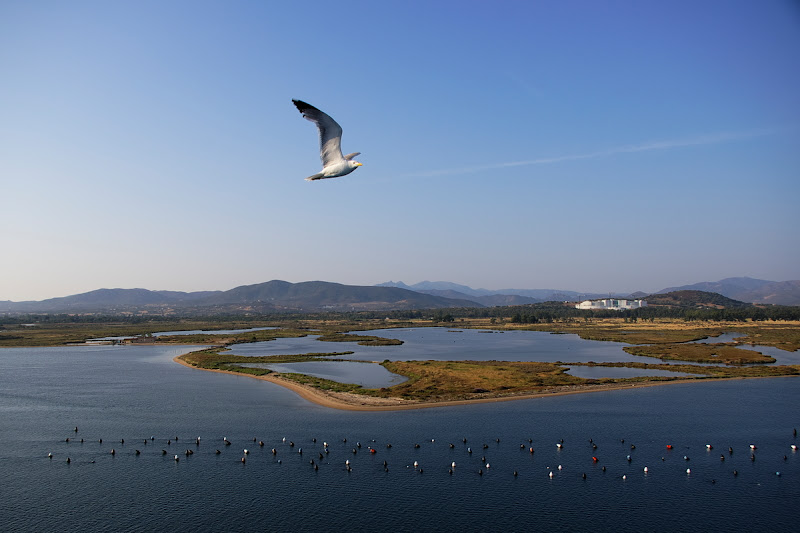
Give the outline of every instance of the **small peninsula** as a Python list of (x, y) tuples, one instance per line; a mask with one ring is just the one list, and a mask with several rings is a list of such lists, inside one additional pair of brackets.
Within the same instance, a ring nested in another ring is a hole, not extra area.
[[(228, 373), (267, 381), (291, 389), (308, 400), (332, 408), (366, 410), (394, 410), (501, 401), (676, 383), (696, 383), (700, 381), (800, 375), (800, 364), (774, 364), (775, 359), (758, 351), (758, 346), (767, 346), (790, 352), (800, 349), (800, 321), (693, 321), (665, 318), (638, 321), (619, 318), (562, 319), (536, 323), (490, 318), (464, 318), (444, 320), (440, 317), (405, 319), (356, 318), (328, 315), (324, 317), (304, 316), (280, 320), (206, 320), (77, 322), (6, 325), (0, 333), (0, 347), (31, 346), (55, 346), (71, 344), (187, 345), (204, 347), (174, 359), (180, 364), (200, 370)], [(406, 377), (404, 382), (388, 387), (372, 389), (298, 373), (278, 373), (266, 368), (267, 363), (346, 361), (353, 343), (374, 347), (402, 345), (402, 341), (390, 337), (393, 328), (445, 327), (452, 331), (472, 329), (488, 332), (533, 331), (577, 335), (585, 340), (622, 342), (627, 353), (641, 358), (641, 362), (553, 362), (471, 361), (373, 361), (388, 371)], [(240, 356), (228, 349), (233, 345), (310, 336), (322, 341), (342, 343), (342, 350), (294, 355)], [(622, 378), (583, 378), (568, 374), (570, 368), (579, 367), (623, 367), (653, 372), (658, 375)], [(714, 342), (724, 332), (728, 342)], [(243, 365), (261, 363), (261, 369)]]
[[(364, 410), (410, 409), (480, 402), (505, 401), (539, 397), (708, 380), (787, 376), (800, 376), (800, 365), (764, 365), (776, 360), (755, 350), (740, 347), (753, 335), (761, 345), (791, 347), (799, 343), (798, 324), (764, 325), (718, 324), (711, 328), (703, 325), (664, 321), (637, 326), (617, 320), (608, 319), (577, 327), (568, 325), (553, 325), (549, 328), (476, 323), (459, 323), (459, 327), (484, 328), (502, 331), (517, 329), (548, 331), (552, 333), (573, 333), (592, 340), (621, 340), (636, 345), (624, 347), (627, 352), (650, 360), (655, 359), (687, 361), (687, 365), (646, 362), (592, 363), (560, 362), (450, 361), (386, 361), (379, 363), (389, 371), (409, 378), (405, 382), (388, 388), (368, 389), (352, 384), (341, 383), (303, 374), (273, 372), (265, 368), (243, 367), (241, 363), (279, 363), (305, 361), (322, 361), (335, 356), (347, 356), (349, 352), (317, 353), (255, 357), (236, 356), (226, 351), (226, 346), (193, 352), (175, 359), (182, 364), (195, 368), (250, 376), (290, 388), (308, 400), (333, 408)], [(570, 375), (566, 371), (575, 366), (621, 367), (672, 372), (675, 376), (658, 376), (588, 379)], [(372, 345), (400, 344), (396, 339), (329, 332), (319, 339)], [(720, 343), (699, 343), (689, 342), (719, 335), (726, 331), (735, 331), (738, 326), (743, 335), (734, 342)], [(421, 327), (437, 325), (429, 323), (403, 323), (401, 327)], [(346, 330), (353, 332), (353, 324), (348, 324)], [(378, 327), (389, 329), (385, 322)]]

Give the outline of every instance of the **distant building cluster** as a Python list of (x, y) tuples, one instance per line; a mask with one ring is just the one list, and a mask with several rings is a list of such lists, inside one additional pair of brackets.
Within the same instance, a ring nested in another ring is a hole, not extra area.
[(599, 310), (616, 310), (635, 309), (647, 306), (647, 302), (643, 300), (611, 299), (587, 300), (579, 303), (574, 306), (578, 309)]

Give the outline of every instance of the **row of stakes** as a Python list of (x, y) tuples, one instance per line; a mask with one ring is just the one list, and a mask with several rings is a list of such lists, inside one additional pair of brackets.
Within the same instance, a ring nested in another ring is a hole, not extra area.
[[(756, 445), (750, 444), (751, 456), (751, 461), (755, 461), (755, 455)], [(418, 461), (414, 461), (413, 466), (419, 473), (425, 472), (419, 465)], [(451, 475), (455, 472), (456, 464), (453, 460), (448, 471)], [(246, 463), (246, 456), (250, 453), (248, 449), (244, 449), (241, 463)], [(345, 460), (345, 468), (348, 472), (352, 471), (350, 460)], [(324, 441), (323, 448), (325, 454), (329, 454), (328, 443)], [(228, 437), (223, 437), (223, 442), (225, 446), (229, 446), (233, 443), (226, 438)], [(483, 456), (482, 462), (488, 472), (490, 465)], [(563, 448), (563, 438), (555, 445), (559, 450)], [(257, 442), (261, 448), (265, 445), (263, 441), (259, 441), (254, 437), (252, 442)], [(312, 459), (309, 463), (318, 471), (318, 464)], [(188, 449), (184, 452), (187, 457), (194, 454), (193, 450)], [(792, 452), (797, 452), (797, 444), (791, 444), (790, 448)], [(592, 439), (588, 439), (593, 449), (597, 449), (597, 446)], [(376, 448), (368, 447), (370, 454), (376, 454)], [(202, 438), (198, 436), (195, 440), (196, 445), (199, 446)], [(173, 458), (176, 463), (180, 461), (179, 455), (174, 454)], [(710, 444), (706, 444), (706, 450), (711, 451), (714, 447)], [(384, 470), (388, 472), (388, 465), (386, 461), (383, 461)], [(552, 479), (554, 477), (554, 473), (551, 469), (547, 476)], [(277, 455), (277, 450), (272, 447), (271, 452), (273, 456)], [(646, 466), (642, 469), (645, 474), (649, 473), (649, 468)], [(598, 458), (594, 455), (591, 460), (597, 464)], [(673, 450), (673, 445), (669, 444), (665, 446), (669, 450)], [(630, 463), (632, 459), (631, 455), (627, 455), (626, 460)], [(116, 450), (112, 448), (110, 453), (113, 457), (116, 453)], [(686, 475), (691, 474), (691, 468), (686, 468)], [(529, 447), (529, 451), (532, 455), (535, 451), (533, 447)], [(162, 455), (168, 455), (167, 450), (162, 449)], [(725, 460), (724, 453), (719, 456), (721, 461)], [(483, 475), (483, 468), (479, 468), (478, 474)], [(729, 454), (733, 454), (733, 450), (731, 446), (728, 449)], [(47, 457), (53, 459), (53, 453), (49, 452)], [(136, 449), (134, 455), (140, 455), (140, 450)], [(514, 469), (513, 475), (518, 477), (518, 471)], [(733, 470), (733, 476), (739, 475), (737, 470)], [(144, 439), (142, 444), (147, 445), (149, 440)], [(166, 444), (171, 445), (173, 439), (169, 439)], [(302, 448), (298, 448), (298, 453), (302, 456)], [(472, 449), (467, 447), (467, 452), (471, 455)], [(689, 462), (689, 457), (684, 455), (683, 459)], [(290, 441), (289, 446), (294, 448), (294, 442)], [(525, 449), (525, 444), (520, 444), (520, 449)], [(562, 471), (562, 465), (558, 465), (557, 470)], [(218, 455), (222, 452), (218, 449), (214, 452)], [(150, 442), (154, 441), (155, 437), (151, 435)], [(454, 444), (450, 443), (448, 447), (455, 448)], [(319, 455), (320, 459), (325, 458), (321, 452)], [(627, 475), (622, 475), (622, 480), (627, 479)], [(78, 433), (78, 427), (74, 427), (74, 432)], [(420, 448), (420, 444), (415, 444), (414, 448)], [(70, 464), (71, 460), (68, 456), (66, 462)], [(795, 428), (793, 433), (796, 438), (797, 430)], [(466, 444), (467, 439), (463, 437), (462, 441)], [(489, 448), (487, 444), (484, 444), (483, 449)], [(587, 477), (584, 472), (581, 476), (585, 479)], [(65, 438), (66, 442), (70, 442), (71, 438)], [(357, 442), (357, 448), (361, 448), (361, 444)], [(606, 472), (606, 467), (602, 466), (602, 471)], [(125, 440), (121, 439), (119, 443), (124, 444)], [(775, 475), (780, 476), (781, 474), (778, 470)], [(102, 444), (103, 439), (99, 439), (98, 443)], [(358, 451), (355, 448), (352, 450), (354, 454)], [(173, 441), (179, 441), (177, 435)], [(316, 443), (316, 438), (312, 438), (312, 442)], [(344, 438), (342, 442), (346, 443), (348, 439)], [(392, 444), (387, 444), (387, 448), (391, 448)], [(631, 449), (635, 449), (635, 445), (631, 445)], [(82, 444), (85, 440), (81, 438), (80, 441)], [(281, 441), (286, 442), (285, 436)], [(532, 443), (532, 439), (528, 439), (529, 443)], [(435, 438), (430, 441), (435, 443)], [(495, 439), (498, 444), (500, 439)], [(624, 438), (620, 441), (624, 444)], [(784, 455), (784, 461), (788, 457)], [(282, 463), (279, 458), (278, 463)]]

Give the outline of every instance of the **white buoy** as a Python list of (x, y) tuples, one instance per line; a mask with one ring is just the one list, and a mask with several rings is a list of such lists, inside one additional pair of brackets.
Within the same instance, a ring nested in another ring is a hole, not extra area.
[(622, 477), (622, 480), (626, 480), (627, 478), (626, 474), (625, 476), (624, 474)]
[(791, 448), (793, 452), (797, 450), (797, 445), (793, 444), (792, 443)]
[(552, 479), (554, 476), (554, 474), (551, 470), (549, 473), (549, 477)]
[(558, 449), (562, 448), (563, 445), (561, 443), (557, 443), (556, 445)]
[(557, 467), (560, 472), (562, 469), (562, 465), (558, 465), (558, 467)]
[(757, 447), (753, 444), (750, 444), (750, 448), (751, 450), (755, 450), (756, 448)]
[(490, 464), (488, 463), (487, 462), (485, 466), (487, 470), (490, 468)]
[(643, 469), (644, 473), (648, 473), (648, 471), (649, 471), (647, 466), (646, 465)]
[(345, 466), (349, 466), (350, 465), (350, 461), (348, 460), (347, 459), (345, 463), (347, 465)]
[(415, 460), (413, 464), (414, 468), (417, 468), (418, 466), (418, 462), (416, 461)]
[(712, 450), (713, 448), (714, 447), (710, 444), (707, 444), (706, 447), (708, 450)]
[(451, 467), (454, 468), (456, 467), (456, 462), (453, 461), (451, 464)]
[(686, 471), (687, 474), (691, 474), (691, 469), (689, 468), (687, 468)]

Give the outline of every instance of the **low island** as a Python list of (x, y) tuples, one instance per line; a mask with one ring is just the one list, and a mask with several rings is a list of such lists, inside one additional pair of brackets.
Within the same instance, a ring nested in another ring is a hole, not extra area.
[[(437, 319), (323, 319), (311, 318), (265, 321), (225, 321), (179, 320), (172, 322), (133, 323), (124, 321), (103, 323), (70, 323), (6, 326), (0, 334), (0, 347), (49, 346), (102, 342), (120, 344), (171, 344), (200, 345), (206, 347), (175, 358), (176, 362), (202, 371), (223, 372), (264, 380), (291, 389), (310, 401), (333, 408), (357, 410), (389, 410), (422, 408), (478, 402), (492, 402), (677, 383), (800, 375), (800, 365), (774, 365), (775, 359), (758, 352), (753, 346), (769, 346), (790, 352), (800, 349), (800, 321), (692, 321), (669, 319), (634, 321), (618, 318), (567, 320), (530, 324), (507, 320), (468, 318), (445, 322)], [(377, 346), (403, 344), (384, 331), (381, 336), (370, 335), (371, 330), (435, 326), (492, 331), (524, 330), (577, 335), (587, 340), (623, 342), (627, 353), (643, 358), (641, 362), (586, 363), (582, 362), (438, 361), (391, 361), (373, 362), (408, 379), (390, 387), (372, 389), (296, 373), (281, 373), (242, 365), (254, 363), (268, 364), (341, 360), (347, 360), (347, 343)], [(231, 345), (310, 335), (318, 336), (319, 340), (344, 343), (342, 351), (255, 357), (236, 356), (228, 349)], [(624, 367), (646, 370), (670, 371), (673, 375), (588, 379), (568, 374), (569, 369), (577, 366)], [(189, 335), (152, 334), (161, 331), (200, 331)], [(713, 342), (722, 333), (738, 335), (728, 342)]]
[[(493, 402), (677, 383), (697, 382), (703, 380), (734, 379), (800, 375), (800, 365), (766, 365), (776, 360), (745, 346), (757, 338), (760, 345), (769, 345), (792, 350), (800, 347), (800, 324), (774, 324), (768, 325), (717, 324), (713, 327), (669, 321), (656, 322), (637, 326), (617, 320), (608, 319), (591, 324), (573, 325), (563, 324), (547, 328), (483, 323), (479, 321), (462, 322), (458, 326), (494, 330), (533, 329), (555, 333), (575, 333), (586, 339), (619, 341), (634, 344), (624, 348), (627, 352), (644, 358), (683, 361), (694, 364), (670, 364), (646, 362), (594, 363), (560, 362), (455, 361), (385, 361), (378, 363), (389, 371), (406, 377), (407, 381), (391, 387), (372, 389), (295, 373), (280, 373), (264, 368), (240, 366), (247, 363), (278, 363), (324, 361), (338, 355), (340, 361), (352, 351), (252, 357), (233, 355), (227, 349), (230, 343), (176, 357), (177, 362), (198, 369), (244, 375), (271, 382), (291, 389), (310, 401), (333, 408), (356, 410), (388, 410), (424, 408), (479, 402)], [(655, 376), (589, 379), (570, 375), (566, 371), (577, 366), (622, 367), (673, 372), (676, 376)], [(399, 344), (399, 340), (329, 331), (319, 338), (328, 341), (357, 342), (370, 345)], [(717, 343), (697, 343), (689, 342), (740, 330), (743, 334), (733, 342)], [(296, 330), (274, 330), (270, 335), (281, 336), (302, 334)], [(405, 322), (395, 327), (421, 327), (441, 324)], [(373, 326), (385, 329), (393, 325), (384, 323)], [(346, 330), (353, 331), (354, 324), (347, 324)]]

